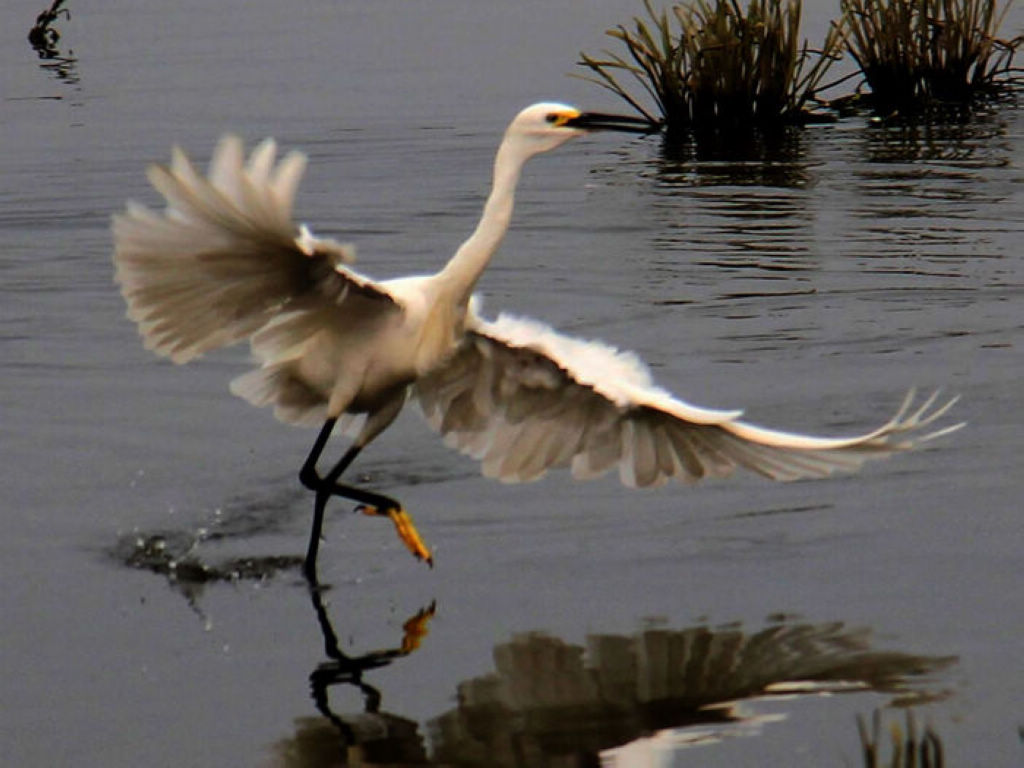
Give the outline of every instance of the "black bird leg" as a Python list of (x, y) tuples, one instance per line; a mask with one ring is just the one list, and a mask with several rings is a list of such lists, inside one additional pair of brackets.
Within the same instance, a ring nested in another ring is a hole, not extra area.
[(338, 482), (340, 477), (364, 447), (361, 443), (354, 443), (329, 472), (322, 479), (315, 468), (338, 419), (332, 418), (325, 422), (299, 474), (302, 484), (315, 492), (314, 512), (309, 542), (303, 568), (306, 578), (312, 583), (317, 583), (316, 562), (322, 532), (324, 511), (329, 498), (336, 495), (360, 502), (359, 510), (367, 514), (385, 516), (392, 520), (401, 539), (415, 556), (432, 565), (432, 557), (420, 538), (410, 518), (399, 502), (390, 497)]
[(313, 583), (317, 582), (316, 565), (319, 543), (322, 535), (323, 517), (328, 498), (333, 494), (333, 488), (337, 479), (358, 454), (363, 446), (354, 444), (324, 478), (320, 477), (316, 469), (316, 465), (328, 441), (337, 419), (329, 418), (325, 422), (315, 441), (313, 446), (299, 473), (299, 478), (303, 485), (315, 492), (314, 511), (309, 542), (303, 568), (306, 578)]
[(304, 487), (314, 491), (318, 490), (321, 484), (321, 480), (316, 470), (316, 466), (337, 421), (337, 418), (328, 418), (323, 425), (299, 473), (299, 478)]

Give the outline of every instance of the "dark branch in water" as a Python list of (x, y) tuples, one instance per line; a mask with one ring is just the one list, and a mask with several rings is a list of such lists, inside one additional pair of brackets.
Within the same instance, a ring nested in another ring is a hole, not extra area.
[(49, 59), (58, 57), (60, 53), (57, 46), (61, 36), (58, 30), (51, 25), (63, 14), (65, 19), (70, 19), (70, 11), (66, 8), (61, 8), (66, 0), (53, 0), (52, 5), (37, 16), (35, 23), (28, 33), (28, 40), (40, 57)]

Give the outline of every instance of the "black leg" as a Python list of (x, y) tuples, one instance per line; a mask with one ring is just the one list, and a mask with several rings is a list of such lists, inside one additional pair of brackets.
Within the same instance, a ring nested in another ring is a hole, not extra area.
[(324, 507), (326, 503), (326, 497), (322, 498), (321, 488), (323, 484), (317, 472), (316, 465), (328, 441), (337, 419), (329, 418), (324, 423), (299, 473), (300, 482), (307, 488), (316, 492), (311, 534), (303, 569), (304, 573), (309, 581), (314, 584), (317, 582), (316, 571), (316, 561), (319, 543), (321, 537)]
[(388, 496), (338, 482), (340, 477), (364, 447), (362, 442), (353, 444), (329, 472), (321, 478), (316, 467), (337, 420), (332, 418), (325, 422), (299, 474), (302, 484), (315, 492), (314, 511), (309, 542), (303, 568), (307, 580), (314, 586), (318, 583), (316, 566), (319, 544), (322, 534), (324, 512), (329, 498), (336, 495), (359, 502), (367, 513), (388, 517), (395, 524), (399, 537), (414, 556), (433, 566), (431, 553), (423, 543), (411, 520), (398, 501)]
[(337, 419), (327, 419), (315, 441), (313, 446), (300, 471), (299, 478), (304, 487), (317, 492), (329, 491), (329, 495), (336, 495), (382, 509), (393, 508), (400, 508), (400, 504), (390, 497), (337, 482), (338, 478), (357, 456), (363, 446), (353, 445), (326, 477), (320, 478), (316, 466), (329, 438)]
[(324, 449), (337, 420), (336, 418), (329, 418), (325, 422), (313, 445), (309, 454), (300, 470), (299, 477), (301, 483), (307, 488), (315, 491), (319, 489), (321, 482), (316, 470), (316, 465)]
[(315, 490), (314, 511), (310, 538), (304, 565), (304, 573), (311, 582), (316, 582), (316, 562), (320, 538), (322, 534), (323, 516), (327, 501), (335, 493), (362, 501), (359, 497), (343, 492), (350, 489), (337, 483), (337, 479), (361, 451), (362, 445), (352, 445), (341, 459), (322, 480), (317, 474), (315, 467), (316, 458), (322, 450), (330, 431), (329, 427), (326, 423), (310, 455), (312, 462), (308, 459), (299, 475), (303, 483)]

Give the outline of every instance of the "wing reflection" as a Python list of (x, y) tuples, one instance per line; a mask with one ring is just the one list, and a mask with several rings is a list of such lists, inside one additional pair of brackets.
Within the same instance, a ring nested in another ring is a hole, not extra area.
[(743, 715), (737, 705), (741, 701), (765, 695), (873, 690), (923, 699), (935, 695), (912, 684), (956, 660), (870, 650), (867, 632), (831, 625), (777, 625), (749, 635), (738, 629), (691, 628), (679, 631), (651, 629), (632, 636), (592, 635), (584, 648), (544, 634), (525, 634), (495, 648), (495, 673), (459, 685), (459, 706), (429, 723), (435, 759), (442, 764), (507, 766), (598, 765), (604, 752), (656, 734), (670, 734), (672, 748), (711, 741), (756, 727), (765, 719)]

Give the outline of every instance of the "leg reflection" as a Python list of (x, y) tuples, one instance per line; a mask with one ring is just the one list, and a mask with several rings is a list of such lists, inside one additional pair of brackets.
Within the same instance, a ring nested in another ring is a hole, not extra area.
[[(336, 633), (323, 601), (323, 589), (311, 584), (309, 593), (324, 642), (324, 652), (329, 659), (318, 664), (309, 677), (312, 695), (316, 708), (337, 730), (341, 737), (340, 748), (346, 760), (410, 764), (427, 762), (426, 751), (416, 722), (381, 710), (381, 691), (364, 680), (364, 673), (390, 664), (416, 650), (427, 633), (429, 622), (436, 612), (435, 602), (420, 610), (405, 622), (400, 643), (394, 648), (376, 650), (356, 656), (341, 651)], [(363, 704), (362, 712), (340, 714), (331, 709), (330, 688), (338, 685), (352, 686), (360, 692)]]

